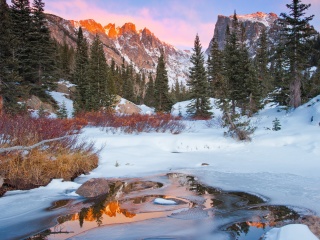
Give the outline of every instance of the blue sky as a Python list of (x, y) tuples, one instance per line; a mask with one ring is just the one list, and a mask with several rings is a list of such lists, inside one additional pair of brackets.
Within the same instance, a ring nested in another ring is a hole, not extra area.
[[(77, 20), (84, 19), (93, 19), (102, 24), (114, 23), (118, 26), (122, 26), (126, 22), (131, 22), (135, 23), (138, 29), (148, 28), (160, 39), (166, 42), (183, 49), (192, 47), (195, 36), (198, 32), (203, 48), (207, 48), (209, 42), (213, 34), (216, 21), (219, 14), (224, 15), (232, 15), (235, 9), (238, 14), (247, 14), (259, 11), (267, 13), (273, 12), (279, 15), (282, 12), (287, 12), (286, 4), (290, 3), (292, 0), (53, 0), (44, 0), (46, 5), (45, 9), (46, 11), (60, 16), (67, 19)], [(319, 32), (320, 28), (320, 0), (303, 0), (302, 2), (312, 4), (308, 15), (314, 14), (316, 15), (312, 23)]]

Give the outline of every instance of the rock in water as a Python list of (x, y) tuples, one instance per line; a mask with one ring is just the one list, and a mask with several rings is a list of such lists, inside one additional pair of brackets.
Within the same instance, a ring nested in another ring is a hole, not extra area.
[(110, 181), (107, 180), (102, 178), (92, 178), (80, 186), (76, 192), (78, 194), (81, 196), (88, 198), (92, 198), (97, 197), (101, 195), (109, 193), (110, 189)]

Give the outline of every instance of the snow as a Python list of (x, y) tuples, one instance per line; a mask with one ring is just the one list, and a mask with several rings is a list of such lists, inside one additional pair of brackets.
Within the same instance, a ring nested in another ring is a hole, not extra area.
[(69, 81), (62, 79), (61, 78), (58, 82), (58, 84), (62, 84), (66, 86), (68, 88), (75, 86), (77, 85), (73, 84)]
[(67, 98), (66, 95), (68, 95), (60, 92), (53, 91), (49, 91), (51, 92), (48, 92), (58, 103), (61, 108), (64, 102), (65, 105), (67, 110), (68, 116), (68, 118), (72, 118), (73, 112), (74, 111), (73, 106), (73, 101)]
[(165, 205), (176, 205), (177, 203), (175, 201), (161, 198), (158, 198), (154, 199), (154, 204)]
[(271, 230), (266, 234), (265, 239), (266, 240), (299, 240), (303, 239), (308, 240), (316, 240), (318, 239), (309, 229), (306, 225), (298, 224), (291, 224), (285, 226), (281, 228), (275, 228)]
[(141, 113), (144, 114), (148, 114), (150, 115), (154, 113), (155, 112), (154, 108), (151, 108), (143, 104), (141, 105), (136, 105), (141, 109)]
[[(221, 111), (217, 108), (215, 99), (211, 99), (215, 118), (211, 121), (194, 121), (184, 120), (188, 130), (180, 134), (174, 135), (167, 133), (143, 133), (136, 135), (119, 133), (103, 132), (100, 128), (89, 127), (85, 128), (82, 134), (82, 138), (94, 141), (97, 148), (105, 146), (100, 153), (99, 166), (87, 175), (82, 175), (73, 182), (54, 180), (47, 186), (27, 191), (13, 191), (0, 198), (0, 235), (12, 234), (18, 223), (31, 223), (33, 219), (43, 217), (43, 210), (56, 200), (70, 198), (81, 199), (75, 193), (76, 189), (84, 182), (92, 178), (101, 177), (109, 178), (126, 177), (142, 177), (160, 173), (177, 172), (192, 174), (205, 184), (225, 190), (244, 191), (263, 196), (270, 200), (268, 204), (285, 205), (313, 214), (320, 215), (320, 178), (319, 174), (320, 164), (320, 95), (295, 110), (284, 111), (280, 106), (269, 104), (254, 117), (251, 122), (256, 129), (251, 142), (239, 142), (231, 138), (224, 137), (225, 129), (220, 126)], [(298, 225), (290, 225), (269, 233), (269, 239), (313, 239), (305, 227)], [(171, 227), (170, 222), (177, 223), (170, 219), (166, 218), (126, 225), (126, 229), (136, 229), (132, 236), (139, 236), (139, 229), (152, 228), (152, 223), (158, 224), (158, 229)], [(113, 226), (109, 228), (100, 228), (86, 233), (78, 238), (87, 239), (97, 239), (107, 233), (123, 234), (123, 227)], [(172, 111), (174, 115), (179, 115), (179, 108), (182, 115), (186, 117), (186, 107), (191, 101), (186, 101), (175, 104)], [(189, 220), (185, 220), (181, 226), (177, 225), (173, 235), (179, 237), (182, 231), (186, 231), (184, 226)], [(276, 118), (280, 120), (281, 130), (272, 132), (272, 121)], [(67, 100), (63, 94), (51, 92), (55, 99)], [(214, 239), (226, 239), (218, 233)], [(283, 235), (290, 238), (278, 238)], [(304, 236), (299, 238), (292, 238), (300, 235)], [(208, 163), (207, 167), (201, 164)], [(198, 224), (202, 223), (199, 217)], [(189, 222), (192, 227), (194, 222)]]

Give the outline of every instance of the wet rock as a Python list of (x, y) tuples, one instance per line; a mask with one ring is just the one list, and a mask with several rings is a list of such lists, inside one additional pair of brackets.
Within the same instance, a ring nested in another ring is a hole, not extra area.
[(110, 190), (110, 186), (111, 182), (105, 179), (101, 178), (92, 178), (80, 186), (76, 192), (78, 194), (81, 196), (88, 198), (92, 198), (97, 197), (104, 194), (108, 194)]
[(157, 182), (147, 181), (135, 181), (137, 182), (133, 182), (126, 185), (123, 191), (126, 193), (132, 192), (134, 191), (138, 191), (153, 188), (151, 189), (162, 187), (162, 184)]

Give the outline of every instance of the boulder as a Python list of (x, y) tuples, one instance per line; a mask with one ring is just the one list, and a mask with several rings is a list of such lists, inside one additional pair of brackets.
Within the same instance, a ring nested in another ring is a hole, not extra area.
[(115, 108), (118, 113), (125, 114), (129, 114), (129, 115), (133, 114), (137, 114), (142, 112), (140, 108), (138, 106), (131, 102), (127, 100), (122, 98), (119, 96), (116, 97), (116, 102), (115, 106), (116, 106)]
[(108, 194), (110, 190), (110, 184), (113, 183), (115, 183), (102, 178), (92, 178), (80, 186), (76, 192), (79, 195), (88, 198), (92, 198), (97, 197), (101, 195)]
[(26, 103), (27, 107), (35, 110), (39, 110), (41, 106), (46, 110), (51, 113), (55, 112), (55, 111), (52, 105), (51, 105), (47, 103), (42, 102), (37, 96), (32, 95), (31, 98), (26, 101)]
[(66, 94), (67, 99), (68, 98), (72, 98), (72, 97), (76, 91), (76, 88), (74, 84), (70, 84), (69, 82), (63, 81), (59, 81), (57, 84), (57, 86), (56, 91), (59, 92)]

